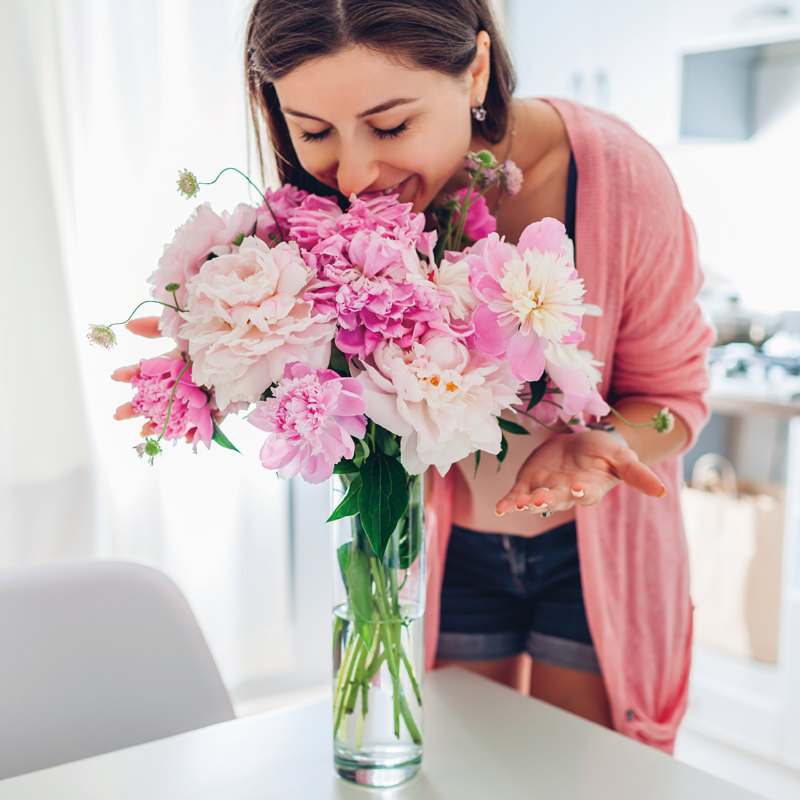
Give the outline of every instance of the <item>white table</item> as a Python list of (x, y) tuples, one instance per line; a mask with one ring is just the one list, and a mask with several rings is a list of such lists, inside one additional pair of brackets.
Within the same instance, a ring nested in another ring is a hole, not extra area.
[(330, 703), (326, 700), (260, 714), (0, 782), (0, 800), (269, 800), (328, 800), (332, 798), (385, 798), (391, 800), (514, 800), (518, 798), (556, 800), (754, 800), (755, 795), (681, 763), (668, 756), (564, 712), (459, 669), (451, 668), (426, 676), (425, 752), (421, 774), (404, 786), (388, 790), (368, 789), (348, 784), (335, 776), (332, 766)]

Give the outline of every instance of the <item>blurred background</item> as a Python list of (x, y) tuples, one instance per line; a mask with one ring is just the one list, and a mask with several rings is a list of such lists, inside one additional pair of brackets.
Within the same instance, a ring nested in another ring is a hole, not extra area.
[[(112, 420), (113, 409), (130, 398), (129, 388), (108, 380), (113, 368), (161, 353), (165, 345), (123, 334), (112, 353), (90, 347), (84, 338), (88, 323), (122, 320), (145, 294), (145, 282), (171, 235), (195, 206), (174, 189), (178, 170), (188, 168), (207, 181), (229, 164), (258, 172), (246, 122), (242, 43), (251, 0), (4, 0), (0, 5), (0, 234), (3, 250), (4, 311), (0, 320), (0, 567), (78, 557), (137, 559), (156, 565), (176, 580), (196, 613), (239, 715), (329, 692), (327, 488), (280, 482), (258, 463), (259, 433), (239, 419), (229, 419), (225, 431), (246, 457), (216, 447), (211, 453), (171, 448), (151, 470), (134, 458), (139, 426)], [(800, 796), (800, 181), (800, 0), (495, 0), (519, 73), (518, 96), (566, 96), (620, 117), (656, 146), (672, 170), (696, 228), (706, 281), (701, 301), (719, 333), (712, 355), (712, 420), (685, 461), (687, 486), (683, 499), (691, 559), (696, 635), (690, 707), (679, 738), (677, 757), (774, 798)], [(199, 197), (218, 211), (252, 199), (244, 180), (229, 174)]]

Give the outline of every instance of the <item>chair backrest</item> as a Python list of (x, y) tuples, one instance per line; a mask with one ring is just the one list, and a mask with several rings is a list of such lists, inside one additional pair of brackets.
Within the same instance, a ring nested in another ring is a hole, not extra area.
[(231, 702), (200, 629), (182, 593), (169, 578), (148, 566), (127, 562), (99, 561), (66, 563), (0, 570), (0, 779), (161, 738), (234, 718)]

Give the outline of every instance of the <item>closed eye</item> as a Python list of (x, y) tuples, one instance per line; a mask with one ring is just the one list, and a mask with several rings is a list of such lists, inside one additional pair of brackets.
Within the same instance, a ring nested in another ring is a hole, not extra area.
[(321, 141), (326, 138), (330, 131), (330, 129), (327, 129), (320, 132), (314, 133), (303, 131), (300, 133), (300, 137), (303, 141), (308, 142), (317, 142)]
[(393, 129), (388, 130), (373, 128), (374, 133), (380, 140), (392, 139), (396, 138), (403, 134), (407, 130), (408, 126), (407, 120), (402, 123)]

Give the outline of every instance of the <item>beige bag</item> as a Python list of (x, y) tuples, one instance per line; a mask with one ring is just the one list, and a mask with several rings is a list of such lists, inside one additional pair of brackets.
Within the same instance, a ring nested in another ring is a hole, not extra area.
[(772, 484), (750, 484), (738, 486), (733, 466), (720, 455), (708, 454), (698, 459), (693, 471), (692, 486), (683, 489), (681, 499), (689, 553), (691, 593), (694, 605), (694, 643), (713, 647), (735, 655), (773, 662), (777, 660), (783, 509), (783, 487)]

